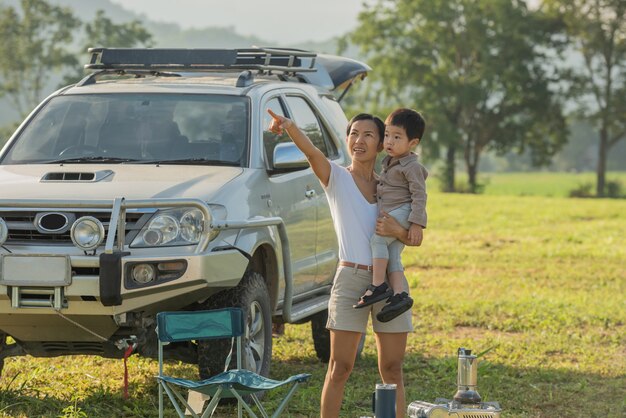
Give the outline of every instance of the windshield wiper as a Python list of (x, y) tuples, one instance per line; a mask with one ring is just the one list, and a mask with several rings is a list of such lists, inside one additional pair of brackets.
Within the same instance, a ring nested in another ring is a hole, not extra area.
[(48, 164), (73, 163), (92, 163), (96, 162), (101, 163), (114, 163), (133, 162), (138, 161), (137, 159), (125, 158), (118, 157), (96, 156), (88, 156), (84, 157), (77, 157), (46, 161), (42, 162)]
[(167, 164), (176, 165), (208, 165), (231, 166), (239, 166), (239, 161), (227, 161), (211, 159), (203, 158), (199, 158), (198, 157), (194, 158), (170, 159), (164, 160), (157, 160), (141, 161), (137, 164), (152, 164), (169, 165)]

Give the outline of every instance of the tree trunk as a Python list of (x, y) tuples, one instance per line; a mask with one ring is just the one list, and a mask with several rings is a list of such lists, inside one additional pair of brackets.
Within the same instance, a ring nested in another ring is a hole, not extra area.
[(477, 162), (473, 162), (475, 163), (468, 163), (467, 168), (468, 179), (469, 187), (471, 193), (477, 193)]
[(480, 154), (482, 147), (478, 144), (476, 139), (472, 138), (468, 138), (466, 143), (464, 156), (467, 169), (469, 192), (472, 193), (477, 193), (478, 191), (477, 176)]
[(449, 145), (447, 148), (446, 155), (444, 177), (444, 192), (455, 192), (455, 161), (456, 147), (453, 145)]
[(606, 181), (605, 177), (606, 173), (606, 167), (608, 148), (608, 137), (606, 129), (602, 127), (600, 134), (600, 140), (598, 150), (597, 176), (596, 187), (596, 197), (603, 197), (605, 192), (605, 185)]

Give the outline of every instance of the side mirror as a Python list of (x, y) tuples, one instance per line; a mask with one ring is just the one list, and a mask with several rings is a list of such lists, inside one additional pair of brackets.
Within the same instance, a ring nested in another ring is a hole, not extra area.
[(297, 147), (293, 142), (284, 142), (276, 145), (273, 152), (273, 168), (276, 170), (289, 170), (306, 168), (310, 167), (308, 161), (303, 153)]

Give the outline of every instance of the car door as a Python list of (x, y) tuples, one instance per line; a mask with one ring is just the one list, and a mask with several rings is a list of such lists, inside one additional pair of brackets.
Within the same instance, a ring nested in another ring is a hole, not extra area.
[[(314, 182), (310, 185), (310, 189), (315, 194), (310, 198), (316, 201), (316, 230), (315, 253), (317, 268), (315, 279), (317, 287), (324, 284), (331, 284), (338, 260), (338, 246), (330, 211), (323, 187), (316, 177)], [(338, 150), (330, 139), (329, 134), (322, 123), (319, 115), (309, 100), (304, 96), (292, 94), (286, 96), (287, 104), (299, 127), (304, 131), (314, 144), (328, 159), (334, 159), (338, 157)]]
[(266, 109), (270, 109), (277, 114), (292, 118), (293, 116), (287, 112), (284, 103), (278, 95), (268, 99), (262, 108), (263, 138), (265, 157), (269, 175), (270, 202), (268, 203), (271, 216), (280, 216), (285, 222), (291, 256), (294, 290), (294, 294), (300, 294), (315, 287), (315, 277), (317, 273), (316, 248), (316, 230), (317, 204), (315, 196), (319, 193), (315, 186), (319, 183), (310, 167), (285, 172), (272, 172), (272, 163), (273, 151), (276, 145), (290, 140), (287, 134), (279, 135), (272, 133), (268, 129), (272, 118), (267, 114)]

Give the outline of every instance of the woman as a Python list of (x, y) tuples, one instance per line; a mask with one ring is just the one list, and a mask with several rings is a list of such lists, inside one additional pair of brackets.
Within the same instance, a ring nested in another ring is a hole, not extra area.
[(376, 191), (377, 178), (374, 169), (377, 155), (382, 149), (385, 127), (380, 119), (368, 114), (359, 114), (350, 121), (347, 130), (347, 143), (352, 162), (349, 167), (342, 167), (328, 160), (324, 155), (292, 121), (268, 110), (273, 119), (269, 130), (280, 135), (285, 130), (297, 146), (305, 155), (315, 174), (325, 189), (338, 239), (340, 262), (334, 281), (329, 303), (327, 327), (330, 331), (331, 343), (331, 353), (321, 398), (321, 418), (333, 418), (339, 416), (345, 385), (353, 368), (359, 342), (366, 329), (369, 315), (371, 314), (378, 352), (378, 369), (383, 382), (397, 384), (396, 401), (397, 418), (405, 417), (405, 404), (402, 368), (408, 332), (412, 331), (411, 312), (406, 312), (392, 321), (383, 323), (375, 318), (385, 302), (381, 302), (362, 309), (353, 309), (352, 305), (372, 279), (370, 239), (375, 230), (380, 235), (393, 236), (409, 245), (406, 231), (390, 217), (377, 218)]

